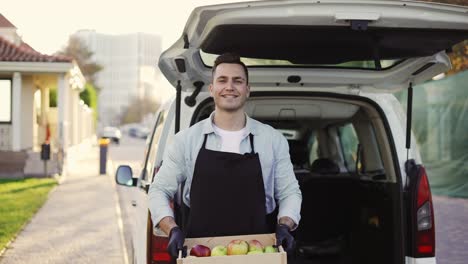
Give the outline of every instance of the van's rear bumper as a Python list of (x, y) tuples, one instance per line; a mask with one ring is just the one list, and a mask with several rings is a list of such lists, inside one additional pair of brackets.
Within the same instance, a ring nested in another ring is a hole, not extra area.
[(435, 257), (425, 258), (420, 258), (406, 257), (406, 264), (436, 264), (436, 259)]

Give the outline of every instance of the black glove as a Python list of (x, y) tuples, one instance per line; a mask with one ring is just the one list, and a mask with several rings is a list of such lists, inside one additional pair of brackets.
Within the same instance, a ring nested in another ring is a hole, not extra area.
[(168, 246), (167, 248), (170, 255), (175, 258), (178, 258), (179, 250), (182, 250), (182, 257), (186, 257), (187, 253), (186, 250), (186, 246), (184, 249), (184, 244), (185, 236), (182, 230), (177, 226), (172, 228), (169, 235), (169, 239)]
[(276, 234), (277, 246), (278, 246), (282, 245), (285, 251), (290, 252), (294, 249), (295, 244), (294, 237), (290, 234), (288, 226), (283, 224), (278, 224), (276, 228)]

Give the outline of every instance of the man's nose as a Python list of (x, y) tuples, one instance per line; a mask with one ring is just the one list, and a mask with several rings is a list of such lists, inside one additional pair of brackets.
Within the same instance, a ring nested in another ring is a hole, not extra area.
[(226, 88), (232, 90), (234, 89), (234, 82), (232, 81), (228, 81), (228, 84)]

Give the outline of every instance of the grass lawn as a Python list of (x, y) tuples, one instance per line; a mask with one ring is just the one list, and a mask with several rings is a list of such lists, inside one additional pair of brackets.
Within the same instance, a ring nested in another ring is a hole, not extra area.
[(37, 211), (44, 203), (46, 200), (49, 192), (57, 183), (55, 179), (38, 179), (30, 178), (32, 179), (16, 180), (0, 180), (0, 251), (4, 248), (7, 242), (15, 236), (19, 232), (21, 228)]

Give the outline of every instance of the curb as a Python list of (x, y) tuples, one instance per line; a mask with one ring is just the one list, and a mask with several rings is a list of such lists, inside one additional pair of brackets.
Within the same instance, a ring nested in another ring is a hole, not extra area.
[(106, 172), (105, 176), (107, 176), (110, 178), (112, 187), (114, 191), (115, 209), (117, 217), (117, 223), (119, 230), (119, 237), (122, 249), (124, 264), (129, 264), (128, 258), (128, 254), (125, 241), (125, 237), (123, 228), (122, 213), (121, 205), (120, 205), (118, 192), (117, 190), (117, 186), (114, 175), (115, 174), (114, 169), (114, 165), (111, 159), (107, 160), (106, 168)]

